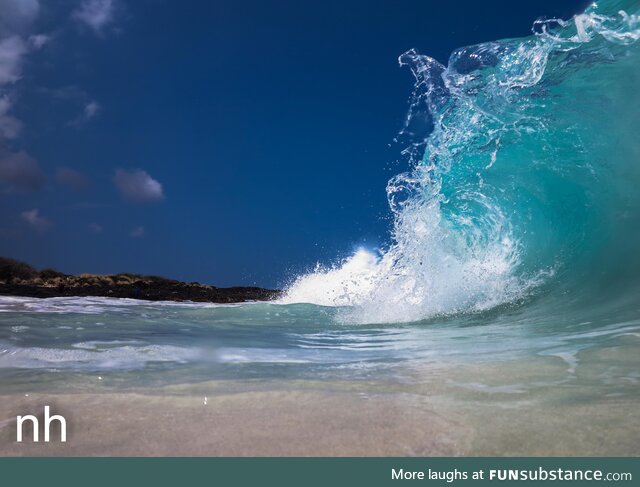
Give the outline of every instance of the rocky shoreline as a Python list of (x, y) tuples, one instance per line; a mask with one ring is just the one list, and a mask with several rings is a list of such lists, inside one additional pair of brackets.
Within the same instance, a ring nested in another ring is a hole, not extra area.
[(69, 275), (50, 269), (38, 271), (28, 264), (11, 259), (0, 257), (0, 295), (20, 296), (41, 298), (83, 296), (129, 298), (153, 301), (186, 301), (224, 303), (234, 303), (250, 301), (265, 301), (274, 299), (281, 295), (281, 291), (254, 287), (235, 287), (223, 288), (192, 282), (188, 283), (156, 276), (148, 276), (126, 273), (107, 275), (84, 274), (76, 275)]

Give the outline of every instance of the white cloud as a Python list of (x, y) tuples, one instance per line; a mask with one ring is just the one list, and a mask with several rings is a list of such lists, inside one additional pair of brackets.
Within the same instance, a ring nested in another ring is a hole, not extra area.
[[(93, 100), (91, 101), (83, 102), (82, 113), (68, 124), (77, 128), (82, 126), (90, 120), (96, 117), (101, 110), (101, 105), (97, 101)], [(87, 94), (82, 94), (86, 98)]]
[(80, 125), (84, 122), (87, 122), (93, 118), (99, 113), (102, 108), (98, 102), (94, 100), (86, 103), (82, 109), (82, 115), (78, 119), (73, 122), (76, 125)]
[(28, 41), (31, 46), (36, 49), (40, 49), (45, 45), (51, 40), (51, 36), (43, 34), (35, 34), (37, 35), (33, 35), (29, 36)]
[(80, 7), (73, 12), (72, 17), (76, 20), (90, 27), (96, 34), (100, 35), (105, 27), (114, 21), (115, 8), (115, 4), (113, 0), (86, 0), (81, 3)]
[(4, 139), (13, 139), (17, 138), (22, 127), (22, 123), (9, 113), (12, 107), (12, 102), (7, 92), (14, 83), (21, 79), (24, 58), (31, 48), (38, 48), (43, 46), (48, 39), (46, 35), (30, 36), (28, 42), (25, 38), (33, 22), (38, 14), (40, 6), (38, 0), (0, 0), (0, 143)]
[(164, 198), (163, 188), (160, 182), (154, 179), (146, 172), (142, 170), (127, 171), (119, 169), (115, 171), (114, 182), (121, 195), (127, 200), (135, 202), (145, 202), (158, 201)]
[(84, 115), (87, 120), (91, 119), (91, 118), (95, 117), (100, 110), (101, 107), (100, 107), (99, 103), (94, 100), (89, 102), (84, 105)]
[(17, 138), (22, 128), (22, 123), (16, 118), (12, 116), (9, 112), (12, 107), (12, 103), (8, 96), (0, 96), (0, 139), (13, 139)]
[(9, 32), (19, 32), (29, 27), (29, 26), (37, 16), (39, 12), (39, 0), (0, 0), (0, 11), (2, 14), (0, 17), (0, 31)]
[(41, 189), (44, 183), (45, 178), (39, 166), (38, 162), (23, 151), (13, 153), (4, 151), (0, 147), (0, 182), (12, 189), (35, 191)]
[(39, 92), (55, 100), (68, 101), (79, 105), (81, 112), (75, 119), (69, 122), (69, 125), (79, 127), (91, 119), (95, 118), (102, 110), (102, 105), (96, 100), (92, 99), (88, 93), (77, 86), (69, 85), (58, 88), (38, 88)]
[(42, 233), (48, 230), (52, 225), (50, 221), (40, 215), (39, 209), (33, 209), (31, 210), (22, 212), (20, 216), (26, 222), (36, 231)]
[(13, 35), (0, 40), (0, 85), (14, 83), (19, 80), (21, 76), (22, 60), (23, 56), (28, 52), (28, 46), (20, 36)]
[(26, 43), (17, 34), (0, 40), (0, 140), (5, 139), (15, 139), (21, 130), (22, 126), (21, 122), (9, 113), (12, 107), (12, 102), (8, 95), (2, 91), (3, 87), (14, 83), (21, 78), (22, 62), (24, 56), (28, 50)]
[(130, 236), (133, 238), (140, 238), (144, 236), (145, 232), (145, 230), (143, 226), (139, 226), (135, 228), (130, 232)]

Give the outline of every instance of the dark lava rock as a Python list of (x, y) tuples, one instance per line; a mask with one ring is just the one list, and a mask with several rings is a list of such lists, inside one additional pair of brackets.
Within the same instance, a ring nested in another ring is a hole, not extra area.
[(97, 275), (91, 274), (69, 275), (50, 269), (38, 271), (27, 264), (11, 259), (0, 257), (0, 295), (7, 295), (46, 298), (50, 297), (97, 296), (127, 298), (155, 301), (185, 301), (227, 303), (233, 303), (251, 301), (265, 301), (275, 299), (281, 295), (281, 291), (265, 289), (257, 287), (240, 287), (220, 288), (193, 282), (187, 283), (156, 276), (146, 276), (131, 274)]

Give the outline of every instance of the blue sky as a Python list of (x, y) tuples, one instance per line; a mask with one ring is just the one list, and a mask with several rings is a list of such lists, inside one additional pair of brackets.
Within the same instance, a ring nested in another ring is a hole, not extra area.
[(361, 245), (375, 247), (388, 242), (389, 217), (385, 192), (386, 180), (405, 169), (394, 139), (402, 125), (412, 84), (411, 74), (398, 66), (397, 57), (412, 47), (445, 63), (453, 48), (501, 38), (528, 35), (533, 21), (540, 17), (568, 17), (584, 9), (588, 2), (568, 0), (455, 2), (409, 1), (258, 1), (80, 0), (0, 0), (0, 254), (71, 273), (139, 272), (222, 285), (279, 286), (317, 262), (330, 263)]

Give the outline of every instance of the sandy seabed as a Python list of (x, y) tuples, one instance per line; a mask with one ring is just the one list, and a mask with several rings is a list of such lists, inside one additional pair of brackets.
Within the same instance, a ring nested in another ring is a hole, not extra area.
[[(239, 393), (208, 398), (205, 406), (203, 397), (152, 396), (134, 393), (120, 394), (86, 394), (57, 396), (3, 397), (0, 409), (4, 427), (1, 431), (0, 455), (56, 455), (209, 456), (374, 455), (423, 455), (442, 454), (453, 455), (464, 451), (457, 443), (463, 435), (459, 425), (415, 404), (400, 404), (399, 398), (379, 397), (364, 397), (339, 393), (273, 391)], [(50, 405), (55, 413), (64, 414), (69, 423), (67, 443), (34, 443), (29, 440), (16, 444), (16, 412), (33, 410), (45, 403)]]
[[(634, 397), (593, 397), (582, 387), (578, 396), (570, 388), (530, 391), (472, 387), (454, 395), (448, 381), (435, 380), (418, 384), (381, 385), (375, 382), (282, 381), (265, 384), (259, 382), (219, 381), (125, 392), (0, 394), (0, 456), (40, 455), (65, 456), (454, 456), (462, 455), (497, 456), (623, 456), (640, 454), (640, 401)], [(50, 405), (52, 414), (63, 414), (68, 422), (67, 443), (59, 443), (59, 431), (54, 427), (50, 443), (33, 443), (26, 427), (24, 443), (16, 443), (16, 415), (36, 414), (42, 422), (44, 405)]]

